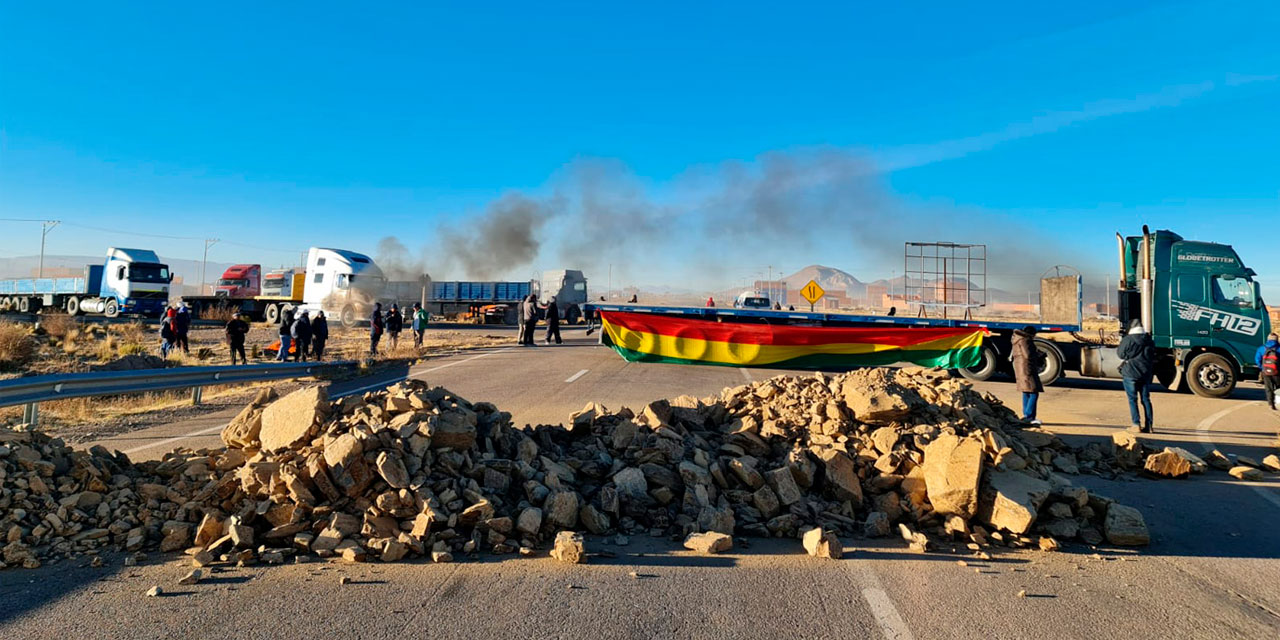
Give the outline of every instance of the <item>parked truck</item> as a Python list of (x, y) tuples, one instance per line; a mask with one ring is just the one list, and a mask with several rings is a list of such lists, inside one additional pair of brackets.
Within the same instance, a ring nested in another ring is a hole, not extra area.
[[(367, 255), (342, 249), (311, 247), (308, 252), (306, 269), (285, 269), (269, 272), (258, 283), (251, 280), (244, 286), (248, 290), (258, 289), (263, 295), (235, 297), (228, 293), (217, 293), (212, 296), (184, 296), (196, 317), (215, 309), (230, 309), (249, 316), (252, 320), (276, 323), (286, 310), (324, 311), (328, 317), (346, 326), (354, 326), (368, 319), (374, 303), (384, 300), (386, 281), (379, 267)], [(236, 265), (242, 267), (255, 267), (260, 273), (260, 265)]]
[(415, 302), (422, 302), (428, 311), (441, 315), (458, 314), (486, 323), (502, 322), (516, 324), (518, 304), (532, 293), (536, 293), (541, 304), (546, 304), (554, 295), (563, 319), (570, 324), (576, 323), (582, 316), (583, 305), (587, 302), (586, 278), (580, 270), (557, 270), (544, 272), (540, 280), (518, 281), (432, 281), (427, 275), (417, 280), (388, 282), (386, 291), (388, 298), (397, 301), (402, 308), (408, 308)]
[(217, 282), (214, 295), (232, 298), (251, 298), (263, 294), (261, 286), (261, 266), (257, 264), (238, 264), (227, 268)]
[[(1120, 269), (1118, 318), (1123, 328), (1138, 320), (1153, 336), (1158, 352), (1156, 380), (1171, 391), (1190, 391), (1205, 397), (1227, 397), (1240, 381), (1259, 375), (1252, 356), (1270, 331), (1270, 318), (1254, 273), (1229, 245), (1186, 240), (1172, 231), (1151, 231), (1144, 225), (1142, 235), (1125, 237), (1117, 233)], [(591, 305), (599, 310), (702, 318), (727, 323), (753, 323), (832, 327), (892, 326), (907, 330), (923, 327), (972, 327), (986, 330), (979, 363), (957, 372), (967, 378), (982, 381), (998, 375), (1011, 375), (1010, 355), (1013, 332), (1029, 323), (1042, 335), (1034, 341), (1043, 361), (1038, 375), (1044, 384), (1051, 384), (1073, 369), (1088, 378), (1121, 378), (1115, 346), (1089, 339), (1081, 333), (1082, 281), (1078, 274), (1041, 279), (1041, 317), (1039, 322), (1005, 322), (915, 317), (812, 313), (743, 308), (665, 307), (638, 305)], [(1066, 339), (1050, 340), (1043, 336), (1051, 332)]]
[(115, 317), (122, 315), (159, 316), (168, 304), (172, 274), (153, 251), (127, 248), (109, 248), (103, 265), (87, 265), (81, 277), (39, 278), (20, 278), (0, 280), (0, 310), (35, 313), (43, 309), (60, 309), (71, 315), (94, 314)]

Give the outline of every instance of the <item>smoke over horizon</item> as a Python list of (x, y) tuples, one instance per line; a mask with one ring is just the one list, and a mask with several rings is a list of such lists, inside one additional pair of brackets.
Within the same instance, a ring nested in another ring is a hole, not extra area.
[(788, 273), (817, 262), (852, 272), (874, 268), (875, 279), (902, 268), (903, 243), (910, 241), (948, 241), (989, 245), (988, 284), (995, 287), (1002, 275), (1024, 277), (1048, 267), (1067, 252), (1056, 242), (998, 214), (952, 206), (912, 202), (893, 193), (870, 157), (842, 149), (816, 148), (763, 154), (752, 162), (732, 161), (691, 168), (661, 187), (650, 186), (619, 161), (592, 159), (574, 161), (545, 185), (549, 196), (510, 191), (457, 223), (436, 225), (432, 242), (413, 253), (395, 236), (380, 241), (376, 258), (390, 277), (428, 273), (435, 279), (498, 279), (536, 268), (577, 268), (599, 284), (610, 267), (615, 285), (625, 283), (659, 284), (661, 278), (677, 289), (724, 288), (771, 263), (789, 265)]

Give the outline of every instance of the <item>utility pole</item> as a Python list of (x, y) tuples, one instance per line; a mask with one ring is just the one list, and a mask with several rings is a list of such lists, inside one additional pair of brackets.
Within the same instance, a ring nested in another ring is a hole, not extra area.
[(199, 295), (204, 295), (205, 291), (204, 291), (207, 261), (207, 256), (209, 248), (218, 242), (219, 239), (214, 238), (204, 239), (204, 250), (200, 274)]
[(54, 220), (52, 221), (42, 221), (40, 257), (39, 258), (37, 278), (43, 278), (43, 266), (45, 250), (46, 238), (48, 233), (61, 222)]

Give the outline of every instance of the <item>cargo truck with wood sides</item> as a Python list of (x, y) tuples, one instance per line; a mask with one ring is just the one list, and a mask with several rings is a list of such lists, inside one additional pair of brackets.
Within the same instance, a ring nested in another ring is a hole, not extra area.
[[(313, 247), (309, 249), (305, 269), (285, 269), (269, 272), (257, 280), (261, 265), (235, 265), (226, 271), (214, 296), (183, 296), (196, 318), (215, 310), (227, 310), (250, 316), (251, 320), (276, 324), (284, 312), (289, 310), (324, 311), (328, 318), (350, 328), (368, 320), (374, 303), (384, 300), (386, 280), (380, 269), (369, 256), (348, 250)], [(247, 295), (259, 290), (262, 295)]]
[(121, 248), (109, 248), (104, 264), (86, 266), (82, 277), (0, 279), (0, 310), (33, 313), (46, 309), (65, 311), (69, 315), (91, 314), (112, 317), (131, 315), (158, 317), (168, 305), (172, 276), (167, 265), (161, 262), (155, 252), (148, 250)]
[[(603, 313), (601, 340), (631, 361), (784, 368), (835, 369), (906, 362), (949, 368), (969, 379), (984, 380), (1011, 373), (1010, 355), (1013, 332), (1029, 324), (1037, 329), (1035, 344), (1042, 357), (1039, 376), (1048, 386), (1073, 369), (1083, 377), (1120, 379), (1119, 360), (1112, 340), (1092, 340), (1082, 334), (1082, 279), (1078, 274), (1041, 278), (1040, 321), (1003, 322), (962, 319), (793, 312), (743, 308), (665, 307), (626, 304), (590, 305)], [(1228, 397), (1240, 381), (1259, 375), (1252, 356), (1270, 331), (1270, 319), (1255, 275), (1230, 245), (1188, 240), (1171, 231), (1151, 231), (1145, 226), (1140, 236), (1116, 236), (1121, 277), (1118, 284), (1118, 318), (1123, 328), (1139, 321), (1154, 338), (1158, 356), (1155, 378), (1166, 389), (1209, 397)]]

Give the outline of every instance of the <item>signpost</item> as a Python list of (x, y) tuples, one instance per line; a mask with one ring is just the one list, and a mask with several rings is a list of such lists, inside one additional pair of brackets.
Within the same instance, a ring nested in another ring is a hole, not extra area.
[(825, 295), (824, 289), (814, 280), (810, 280), (801, 290), (801, 294), (810, 304), (810, 311), (813, 312), (815, 303)]

